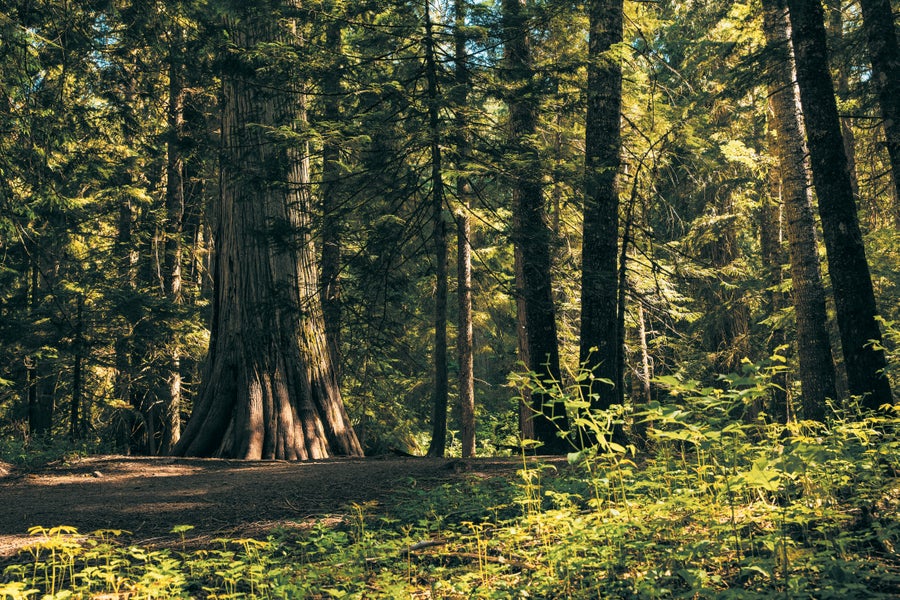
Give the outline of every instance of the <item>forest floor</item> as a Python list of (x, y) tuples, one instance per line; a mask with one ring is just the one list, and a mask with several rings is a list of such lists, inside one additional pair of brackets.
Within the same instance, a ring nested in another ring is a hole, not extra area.
[(185, 541), (189, 547), (202, 547), (221, 537), (263, 537), (275, 527), (301, 527), (330, 516), (340, 520), (352, 505), (384, 501), (397, 492), (410, 487), (428, 488), (466, 477), (487, 478), (512, 476), (522, 465), (522, 458), (502, 458), (463, 460), (387, 457), (360, 459), (334, 459), (308, 462), (248, 461), (103, 456), (66, 461), (24, 473), (0, 467), (0, 563), (39, 538), (27, 534), (30, 527), (71, 526), (84, 533), (102, 529), (127, 530), (135, 544), (166, 546), (183, 544), (180, 535), (171, 532), (177, 525), (192, 525)]

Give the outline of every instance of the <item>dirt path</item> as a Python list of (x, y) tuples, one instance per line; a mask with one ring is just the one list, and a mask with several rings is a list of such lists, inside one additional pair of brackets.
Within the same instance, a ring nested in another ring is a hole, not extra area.
[(70, 525), (85, 533), (99, 529), (122, 529), (132, 532), (134, 540), (165, 543), (175, 525), (188, 524), (196, 528), (189, 533), (196, 543), (220, 536), (264, 535), (272, 527), (343, 512), (349, 504), (380, 500), (409, 486), (428, 487), (470, 475), (485, 478), (512, 474), (521, 464), (521, 459), (481, 459), (462, 462), (423, 458), (337, 459), (300, 463), (273, 461), (233, 461), (204, 459), (139, 458), (114, 456), (91, 458), (48, 468), (35, 473), (0, 475), (0, 558), (8, 557), (33, 540), (26, 533), (31, 526)]

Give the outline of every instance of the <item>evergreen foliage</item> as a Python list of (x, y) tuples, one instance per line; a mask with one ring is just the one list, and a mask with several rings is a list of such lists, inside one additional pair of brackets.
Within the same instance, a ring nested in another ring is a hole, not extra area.
[[(261, 100), (241, 126), (308, 170), (308, 177), (284, 182), (282, 164), (257, 164), (256, 190), (291, 189), (300, 219), (260, 225), (255, 242), (288, 253), (307, 243), (310, 271), (320, 272), (321, 299), (328, 359), (334, 362), (346, 411), (365, 453), (471, 454), (461, 441), (457, 358), (439, 345), (455, 341), (462, 315), (445, 297), (458, 289), (457, 241), (469, 231), (476, 455), (522, 455), (520, 479), (401, 491), (392, 507), (342, 507), (337, 528), (324, 523), (264, 540), (223, 540), (216, 551), (158, 550), (119, 543), (119, 531), (82, 535), (64, 526), (33, 531), (47, 537), (3, 572), (0, 595), (17, 598), (111, 594), (153, 597), (511, 597), (526, 589), (533, 597), (894, 597), (898, 596), (897, 393), (900, 381), (900, 226), (895, 123), (885, 123), (886, 85), (871, 76), (885, 28), (863, 20), (875, 0), (830, 1), (811, 15), (828, 51), (818, 57), (821, 92), (805, 91), (804, 107), (829, 105), (829, 152), (844, 151), (847, 169), (816, 168), (818, 219), (806, 226), (807, 249), (822, 262), (826, 317), (816, 350), (835, 370), (813, 402), (804, 399), (798, 300), (811, 300), (806, 283), (794, 282), (783, 158), (770, 100), (793, 65), (786, 49), (767, 41), (762, 6), (783, 8), (784, 2), (685, 0), (624, 2), (622, 39), (591, 55), (589, 4), (554, 0), (284, 1), (252, 4), (262, 43), (239, 44), (249, 3), (172, 0), (0, 0), (0, 447), (2, 458), (28, 469), (71, 453), (112, 452), (156, 455), (170, 452), (202, 389), (217, 290), (214, 262), (225, 244), (216, 226), (236, 178), (225, 161), (227, 91), (250, 81), (265, 82), (255, 93), (296, 108), (292, 117), (268, 121)], [(581, 339), (582, 285), (585, 214), (594, 184), (585, 175), (587, 121), (598, 61), (614, 61), (621, 70), (621, 110), (618, 154), (605, 148), (617, 225), (606, 215), (605, 303), (616, 308), (615, 349)], [(859, 273), (869, 269), (872, 291), (848, 284), (839, 253), (824, 250), (843, 239), (828, 190), (835, 170), (850, 176), (839, 182)], [(876, 358), (879, 396), (865, 396), (856, 362), (864, 352)], [(571, 466), (556, 475), (529, 455), (570, 451)], [(860, 336), (845, 309), (865, 292), (867, 334)]]
[[(454, 252), (445, 270), (438, 269), (435, 236), (443, 228), (449, 249), (458, 241), (453, 214), (468, 213), (472, 254), (473, 358), (478, 454), (503, 453), (520, 442), (519, 399), (507, 375), (537, 369), (522, 361), (514, 244), (520, 237), (514, 181), (525, 173), (542, 189), (537, 217), (546, 224), (550, 289), (561, 374), (547, 372), (564, 388), (587, 355), (579, 338), (588, 70), (588, 12), (582, 4), (529, 0), (505, 26), (500, 2), (466, 2), (466, 20), (457, 24), (452, 3), (304, 1), (290, 4), (301, 44), (238, 50), (222, 20), (230, 4), (165, 0), (44, 0), (0, 3), (0, 430), (34, 449), (69, 436), (92, 446), (146, 454), (165, 453), (191, 412), (210, 335), (217, 198), (221, 197), (221, 76), (238, 68), (260, 69), (274, 80), (289, 76), (306, 98), (306, 122), (272, 134), (304, 151), (310, 164), (308, 232), (330, 286), (323, 298), (328, 336), (349, 415), (367, 453), (395, 448), (420, 454), (429, 446), (433, 416), (436, 273), (445, 272), (451, 295), (457, 286)], [(621, 361), (622, 381), (614, 381), (630, 442), (646, 442), (635, 415), (664, 394), (656, 377), (678, 376), (721, 387), (720, 375), (776, 354), (782, 358), (781, 395), (758, 409), (789, 417), (801, 409), (796, 319), (777, 180), (767, 105), (775, 51), (765, 45), (761, 3), (666, 0), (625, 4), (622, 40), (604, 54), (622, 69), (616, 299), (622, 348), (599, 361)], [(852, 2), (828, 9), (828, 48), (859, 223), (879, 317), (887, 324), (900, 320), (900, 257), (897, 253), (900, 207), (870, 66), (862, 14)], [(835, 406), (852, 403), (833, 300), (828, 300), (828, 324), (837, 370)], [(457, 363), (451, 351), (446, 358), (449, 386), (449, 454), (458, 453)], [(527, 81), (517, 79), (506, 54), (515, 31), (531, 42)], [(520, 137), (509, 136), (510, 107), (524, 100), (534, 115), (533, 130)], [(456, 69), (458, 47), (466, 55), (467, 93), (461, 97)], [(459, 309), (448, 303), (448, 343), (455, 341)], [(458, 157), (459, 123), (466, 127), (465, 161)], [(177, 375), (181, 390), (174, 416), (171, 384)], [(897, 338), (887, 335), (878, 346), (894, 353)], [(443, 183), (440, 210), (434, 204), (437, 179)], [(171, 193), (178, 180), (184, 191), (179, 201)], [(435, 150), (444, 158), (435, 172)]]

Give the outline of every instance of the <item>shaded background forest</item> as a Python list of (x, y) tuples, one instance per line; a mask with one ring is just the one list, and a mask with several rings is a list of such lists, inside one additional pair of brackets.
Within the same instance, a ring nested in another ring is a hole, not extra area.
[[(6, 440), (72, 439), (111, 450), (158, 454), (170, 446), (171, 427), (189, 416), (207, 346), (219, 172), (221, 75), (233, 67), (232, 45), (219, 20), (229, 3), (36, 0), (0, 3), (0, 425)], [(307, 112), (296, 141), (309, 147), (314, 238), (320, 253), (324, 308), (339, 369), (344, 400), (361, 442), (370, 453), (393, 447), (419, 453), (429, 444), (434, 387), (435, 298), (441, 287), (434, 240), (441, 229), (447, 235), (449, 289), (456, 289), (458, 215), (468, 215), (472, 256), (475, 405), (479, 454), (517, 444), (520, 392), (507, 378), (520, 371), (511, 179), (518, 165), (507, 138), (508, 105), (518, 91), (510, 81), (499, 2), (471, 2), (462, 27), (445, 3), (303, 2), (301, 44), (291, 47), (291, 76), (302, 82)], [(776, 55), (766, 44), (759, 2), (663, 1), (625, 3), (624, 42), (612, 49), (623, 70), (619, 227), (625, 400), (630, 408), (663, 396), (654, 378), (671, 375), (708, 382), (750, 364), (780, 366), (781, 404), (798, 402), (796, 326), (769, 99)], [(532, 44), (538, 122), (533, 142), (539, 153), (551, 238), (552, 279), (561, 359), (568, 380), (578, 368), (588, 16), (580, 2), (528, 2), (524, 14)], [(889, 353), (895, 348), (900, 305), (900, 210), (857, 3), (828, 1), (826, 10), (831, 66), (867, 256)], [(837, 368), (838, 398), (849, 396), (831, 300), (828, 325)], [(463, 35), (471, 84), (460, 104), (454, 48)], [(451, 434), (459, 430), (455, 352), (448, 357)], [(463, 117), (472, 145), (463, 164), (453, 141)], [(459, 314), (453, 301), (448, 303), (449, 339), (454, 341)], [(436, 219), (433, 201), (437, 173), (445, 193)], [(442, 140), (446, 161), (435, 171), (434, 138)], [(466, 199), (458, 196), (458, 179), (469, 183)]]

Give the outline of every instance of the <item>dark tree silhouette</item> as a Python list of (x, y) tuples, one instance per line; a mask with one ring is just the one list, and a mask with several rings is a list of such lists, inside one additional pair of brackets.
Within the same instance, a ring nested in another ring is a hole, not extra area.
[[(513, 183), (513, 240), (517, 253), (517, 292), (521, 297), (529, 369), (545, 382), (560, 382), (560, 372), (556, 315), (552, 292), (550, 236), (541, 181), (542, 167), (533, 139), (537, 128), (539, 91), (536, 86), (528, 24), (521, 0), (504, 0), (502, 4), (502, 24), (505, 41), (505, 59), (509, 88), (506, 92), (509, 111), (509, 162)], [(561, 453), (569, 449), (566, 441), (556, 435), (559, 429), (568, 429), (564, 406), (553, 402), (549, 394), (539, 390), (532, 393), (530, 411), (534, 438), (543, 443), (542, 452)]]
[(805, 159), (806, 151), (799, 111), (799, 104), (792, 71), (792, 56), (790, 50), (790, 29), (785, 0), (763, 0), (765, 36), (773, 57), (770, 67), (771, 79), (769, 85), (770, 99), (775, 131), (773, 153), (777, 158), (782, 200), (786, 217), (793, 291), (792, 296), (797, 320), (797, 347), (804, 418), (821, 419), (824, 415), (826, 398), (836, 399), (834, 366), (826, 322), (825, 290), (822, 283), (809, 179)]
[(609, 50), (622, 40), (623, 14), (623, 0), (593, 0), (588, 3), (590, 31), (588, 57), (587, 109), (585, 135), (584, 221), (583, 230), (580, 362), (596, 376), (613, 383), (594, 382), (589, 388), (593, 407), (605, 409), (620, 399), (619, 390), (614, 389), (621, 381), (619, 370), (622, 345), (617, 324), (618, 271), (617, 255), (618, 245), (618, 215), (619, 205), (617, 175), (620, 163), (621, 136), (620, 131), (622, 84), (621, 67)]
[(881, 341), (881, 333), (876, 318), (877, 310), (871, 278), (860, 229), (841, 132), (833, 84), (829, 70), (823, 10), (819, 2), (806, 0), (788, 0), (792, 32), (791, 36), (808, 145), (824, 238), (850, 392), (856, 395), (865, 395), (865, 404), (872, 408), (891, 401), (891, 390), (884, 370), (886, 365), (884, 353), (872, 343)]

